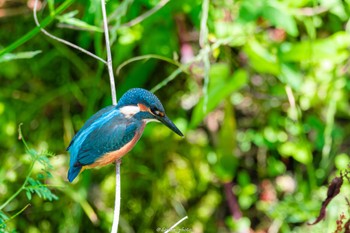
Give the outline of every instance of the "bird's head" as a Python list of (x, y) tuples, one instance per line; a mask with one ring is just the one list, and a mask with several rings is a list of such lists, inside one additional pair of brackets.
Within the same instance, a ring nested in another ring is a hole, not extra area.
[(142, 120), (146, 122), (153, 121), (158, 121), (162, 123), (179, 135), (183, 136), (182, 132), (178, 129), (172, 121), (166, 116), (164, 108), (158, 98), (152, 93), (144, 89), (138, 88), (133, 88), (126, 92), (120, 99), (117, 105), (118, 110), (127, 117), (133, 117), (137, 119)]

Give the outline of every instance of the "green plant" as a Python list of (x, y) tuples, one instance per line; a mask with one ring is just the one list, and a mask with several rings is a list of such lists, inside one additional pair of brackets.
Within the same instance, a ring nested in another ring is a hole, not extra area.
[[(21, 124), (18, 128), (19, 137), (23, 143), (23, 144), (28, 155), (30, 155), (30, 159), (31, 161), (25, 179), (23, 183), (14, 194), (13, 194), (6, 200), (0, 205), (0, 229), (5, 231), (7, 227), (7, 223), (16, 217), (24, 211), (30, 206), (30, 202), (21, 209), (15, 213), (10, 215), (6, 210), (6, 206), (7, 206), (24, 191), (29, 202), (32, 200), (32, 194), (36, 194), (41, 199), (51, 201), (58, 200), (58, 196), (57, 196), (49, 190), (50, 185), (42, 183), (46, 181), (52, 177), (50, 171), (53, 167), (50, 163), (49, 157), (55, 155), (50, 152), (46, 151), (38, 152), (33, 148), (29, 148), (23, 136), (21, 129)], [(37, 174), (35, 179), (32, 174), (34, 169), (33, 167), (38, 164), (41, 168), (41, 172)]]

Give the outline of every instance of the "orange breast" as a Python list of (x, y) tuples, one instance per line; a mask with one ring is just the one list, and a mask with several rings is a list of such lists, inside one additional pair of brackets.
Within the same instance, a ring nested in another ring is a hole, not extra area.
[(118, 150), (107, 153), (98, 159), (92, 164), (84, 166), (84, 168), (91, 168), (99, 166), (103, 166), (116, 161), (117, 160), (118, 160), (131, 150), (136, 143), (140, 138), (143, 132), (143, 131), (145, 124), (143, 124), (140, 131), (136, 133), (136, 134), (134, 138), (124, 146)]

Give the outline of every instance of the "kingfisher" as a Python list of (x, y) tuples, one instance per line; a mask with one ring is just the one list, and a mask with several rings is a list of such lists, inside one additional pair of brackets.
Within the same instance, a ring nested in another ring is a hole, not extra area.
[(182, 132), (176, 126), (167, 116), (163, 107), (159, 99), (153, 94), (145, 89), (137, 88), (133, 88), (128, 91), (122, 96), (117, 105), (108, 106), (100, 110), (87, 120), (84, 125), (73, 138), (67, 149), (70, 154), (70, 165), (68, 173), (68, 179), (71, 183), (78, 175), (84, 169), (107, 165), (120, 159), (131, 150), (140, 138), (147, 123), (153, 121), (160, 122), (182, 137)]

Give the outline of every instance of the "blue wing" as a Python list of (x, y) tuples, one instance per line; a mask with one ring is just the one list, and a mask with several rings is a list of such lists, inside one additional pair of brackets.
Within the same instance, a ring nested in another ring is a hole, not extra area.
[(75, 140), (89, 127), (90, 127), (93, 122), (94, 122), (100, 117), (104, 114), (112, 111), (117, 107), (112, 105), (110, 106), (108, 106), (100, 110), (92, 116), (86, 121), (84, 125), (73, 138), (66, 150), (69, 151), (70, 147), (74, 144)]
[(118, 115), (111, 120), (100, 127), (91, 132), (86, 138), (81, 147), (79, 151), (78, 162), (83, 165), (88, 165), (93, 163), (99, 158), (109, 152), (118, 150), (133, 139), (135, 135), (137, 128), (141, 126), (138, 122), (132, 119), (127, 119)]
[(100, 157), (109, 152), (118, 150), (127, 143), (132, 140), (135, 135), (137, 129), (141, 126), (141, 122), (137, 121), (133, 118), (126, 118), (113, 106), (109, 106), (99, 111), (88, 120), (79, 132), (75, 135), (67, 149), (70, 153), (70, 168), (68, 174), (69, 181), (72, 182), (79, 173), (82, 167), (82, 166), (92, 164)]

